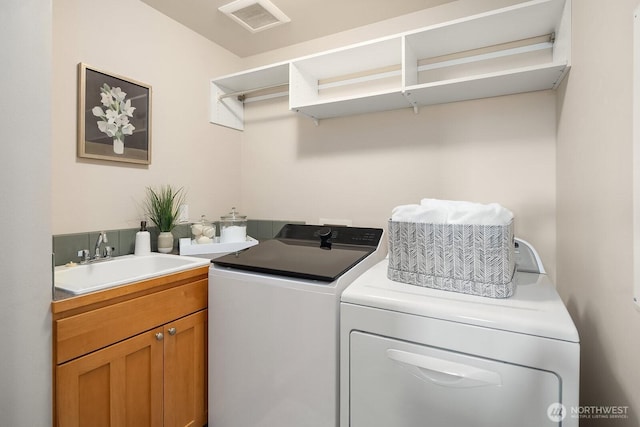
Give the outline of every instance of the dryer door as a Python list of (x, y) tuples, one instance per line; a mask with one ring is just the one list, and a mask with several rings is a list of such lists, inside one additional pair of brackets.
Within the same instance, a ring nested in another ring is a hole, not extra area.
[(488, 427), (527, 427), (559, 426), (557, 413), (547, 414), (549, 406), (560, 401), (560, 381), (556, 375), (549, 372), (396, 340), (359, 332), (352, 332), (350, 338), (350, 427), (414, 427), (418, 426), (441, 427), (461, 426)]

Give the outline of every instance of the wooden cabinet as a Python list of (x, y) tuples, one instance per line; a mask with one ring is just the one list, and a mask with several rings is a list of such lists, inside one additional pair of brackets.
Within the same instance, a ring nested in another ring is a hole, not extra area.
[[(570, 67), (571, 21), (571, 0), (531, 0), (522, 3), (387, 37), (213, 79), (211, 83), (211, 122), (236, 129), (243, 130), (243, 104), (252, 100), (289, 94), (289, 109), (318, 120), (326, 118), (412, 107), (416, 112), (422, 106), (532, 91), (557, 88)], [(287, 86), (288, 92), (265, 93), (266, 88)]]
[(54, 303), (54, 380), (56, 425), (60, 427), (74, 426), (203, 426), (207, 423), (206, 368), (207, 336), (207, 307), (208, 269), (203, 267), (173, 278), (169, 276), (132, 285), (132, 292), (120, 290), (105, 291), (100, 298), (93, 295), (82, 304), (82, 297), (64, 301), (62, 308)]
[(161, 328), (142, 334), (60, 365), (56, 369), (57, 382), (56, 391), (58, 425), (68, 427), (91, 426), (95, 427), (124, 426), (163, 426), (163, 343), (153, 335), (163, 333)]
[(206, 392), (207, 376), (206, 363), (207, 309), (169, 324), (165, 326), (164, 352), (164, 426), (201, 426), (206, 424)]

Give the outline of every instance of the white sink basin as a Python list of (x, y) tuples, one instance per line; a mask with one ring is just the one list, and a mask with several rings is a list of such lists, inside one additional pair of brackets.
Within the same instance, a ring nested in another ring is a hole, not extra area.
[(201, 258), (180, 256), (168, 254), (152, 253), (151, 255), (141, 256), (129, 255), (117, 257), (110, 260), (81, 265), (77, 264), (72, 266), (60, 266), (55, 268), (54, 280), (56, 288), (66, 291), (72, 294), (77, 295), (121, 285), (202, 266), (209, 265), (210, 260)]

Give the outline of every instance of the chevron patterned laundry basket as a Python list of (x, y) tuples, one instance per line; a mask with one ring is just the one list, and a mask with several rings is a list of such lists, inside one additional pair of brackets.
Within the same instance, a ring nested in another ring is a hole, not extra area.
[(389, 220), (389, 257), (388, 277), (392, 280), (413, 285), (494, 298), (506, 298), (511, 296), (514, 290), (513, 277), (515, 270), (513, 220), (507, 226), (489, 225), (441, 224), (401, 222)]

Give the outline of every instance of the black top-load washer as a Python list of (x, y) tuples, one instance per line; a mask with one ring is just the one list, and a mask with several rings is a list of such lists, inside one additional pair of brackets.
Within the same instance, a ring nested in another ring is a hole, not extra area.
[(214, 259), (213, 263), (219, 266), (263, 273), (330, 282), (335, 280), (363, 259), (376, 250), (382, 236), (382, 229), (357, 227), (286, 224), (275, 237), (243, 251)]

